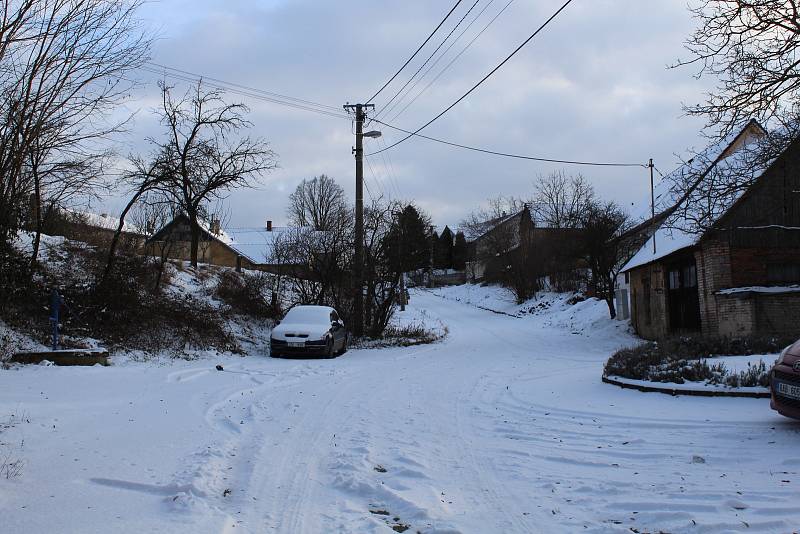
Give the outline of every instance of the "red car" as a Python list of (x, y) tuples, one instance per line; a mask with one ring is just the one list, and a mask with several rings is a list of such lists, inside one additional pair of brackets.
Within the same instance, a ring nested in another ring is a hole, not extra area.
[(771, 372), (771, 408), (788, 417), (800, 419), (800, 339), (782, 351)]

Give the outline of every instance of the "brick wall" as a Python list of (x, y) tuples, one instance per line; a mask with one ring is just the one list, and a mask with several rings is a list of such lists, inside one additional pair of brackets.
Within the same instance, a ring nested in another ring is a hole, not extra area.
[(800, 338), (800, 293), (769, 294), (761, 293), (755, 295), (756, 321), (756, 328), (758, 332), (791, 335)]
[(756, 308), (754, 299), (747, 297), (732, 295), (715, 295), (716, 312), (719, 319), (716, 334), (724, 336), (742, 336), (752, 334), (756, 328)]
[(695, 253), (695, 260), (697, 271), (699, 300), (702, 332), (708, 335), (713, 335), (718, 332), (720, 317), (716, 302), (715, 293), (720, 289), (731, 287), (732, 278), (730, 248), (727, 243), (721, 240), (704, 240), (699, 248)]
[(638, 335), (646, 339), (656, 339), (666, 336), (669, 332), (666, 287), (663, 267), (658, 262), (630, 270), (631, 323)]

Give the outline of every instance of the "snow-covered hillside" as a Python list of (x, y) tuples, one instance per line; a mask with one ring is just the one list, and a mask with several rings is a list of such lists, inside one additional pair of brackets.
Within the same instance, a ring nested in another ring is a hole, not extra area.
[(0, 480), (3, 532), (47, 533), (136, 532), (368, 533), (397, 532), (445, 533), (618, 532), (792, 532), (800, 522), (797, 505), (800, 424), (775, 416), (764, 399), (710, 399), (647, 394), (613, 387), (600, 382), (603, 363), (613, 350), (633, 340), (624, 329), (601, 317), (602, 302), (586, 301), (572, 306), (548, 296), (549, 307), (521, 318), (487, 311), (465, 302), (465, 294), (513, 315), (520, 311), (491, 288), (465, 287), (413, 292), (407, 315), (446, 325), (447, 338), (433, 345), (375, 350), (353, 350), (334, 360), (273, 360), (258, 354), (186, 361), (121, 362), (109, 368), (24, 367), (0, 372), (0, 459), (24, 462), (19, 476)]

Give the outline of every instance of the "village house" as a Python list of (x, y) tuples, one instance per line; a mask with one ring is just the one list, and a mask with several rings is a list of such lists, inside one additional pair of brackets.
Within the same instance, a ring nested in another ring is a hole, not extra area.
[[(671, 335), (695, 332), (713, 336), (746, 335), (763, 333), (792, 335), (800, 333), (800, 233), (800, 142), (794, 141), (778, 156), (767, 162), (755, 164), (754, 147), (765, 133), (757, 123), (751, 122), (741, 131), (700, 154), (665, 178), (659, 188), (656, 217), (647, 219), (625, 237), (643, 242), (622, 269), (623, 282), (617, 300), (628, 299), (632, 324), (638, 334), (647, 339), (657, 339)], [(715, 189), (712, 184), (749, 183), (743, 188)], [(673, 187), (680, 182), (693, 184), (687, 188)]]
[[(96, 213), (74, 209), (52, 208), (43, 214), (42, 227), (42, 232), (48, 235), (61, 236), (69, 239), (78, 240), (95, 246), (104, 247), (110, 243), (120, 224), (120, 220), (106, 213)], [(140, 251), (144, 245), (147, 238), (144, 232), (133, 224), (126, 221), (122, 227), (120, 237), (120, 248), (129, 251)], [(29, 230), (34, 231), (36, 227), (36, 211), (31, 214), (31, 220), (28, 226)]]
[(527, 205), (518, 212), (487, 221), (483, 233), (469, 243), (469, 256), (471, 261), (467, 262), (467, 279), (473, 282), (503, 282), (509, 270), (525, 270), (529, 275), (538, 279), (547, 279), (551, 285), (562, 286), (574, 283), (576, 269), (580, 268), (579, 245), (579, 229), (567, 228), (554, 228), (538, 226), (535, 222)]
[[(219, 220), (214, 219), (208, 224), (201, 222), (200, 240), (198, 247), (198, 262), (207, 264), (230, 267), (238, 269), (257, 270), (279, 274), (285, 272), (290, 266), (276, 254), (276, 246), (283, 240), (289, 239), (306, 229), (274, 226), (269, 219), (263, 227), (222, 228)], [(189, 218), (181, 213), (147, 240), (148, 253), (155, 256), (161, 255), (170, 259), (188, 261), (191, 256), (191, 232)]]

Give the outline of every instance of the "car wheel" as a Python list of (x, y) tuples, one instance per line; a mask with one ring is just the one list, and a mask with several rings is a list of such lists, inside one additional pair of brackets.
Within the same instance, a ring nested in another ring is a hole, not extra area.
[(327, 343), (326, 346), (326, 357), (330, 359), (335, 357), (334, 346), (334, 342), (332, 338), (329, 338)]
[(346, 353), (347, 351), (347, 335), (345, 335), (342, 342), (342, 346), (339, 353), (340, 355)]

